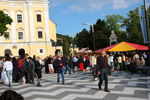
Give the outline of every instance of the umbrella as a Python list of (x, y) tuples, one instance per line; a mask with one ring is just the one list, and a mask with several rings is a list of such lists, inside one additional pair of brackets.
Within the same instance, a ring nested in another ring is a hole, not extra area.
[(148, 46), (141, 45), (127, 42), (121, 42), (119, 43), (108, 47), (95, 51), (97, 53), (102, 51), (103, 50), (112, 52), (110, 51), (126, 51), (139, 50), (149, 50)]

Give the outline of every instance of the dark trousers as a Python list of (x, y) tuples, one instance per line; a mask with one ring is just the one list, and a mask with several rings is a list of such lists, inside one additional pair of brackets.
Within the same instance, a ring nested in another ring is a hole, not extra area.
[(120, 70), (124, 70), (123, 69), (122, 63), (119, 63)]
[(108, 90), (108, 69), (107, 68), (103, 68), (103, 70), (102, 68), (99, 76), (99, 82), (98, 85), (100, 89), (103, 82), (104, 79), (105, 83), (105, 90)]
[(97, 76), (97, 74), (96, 65), (93, 66), (93, 72), (92, 70), (93, 76), (94, 80)]
[(126, 68), (125, 61), (123, 61), (122, 64), (123, 69), (125, 72)]
[(32, 83), (33, 85), (34, 81), (34, 72), (28, 72), (27, 75), (27, 83)]

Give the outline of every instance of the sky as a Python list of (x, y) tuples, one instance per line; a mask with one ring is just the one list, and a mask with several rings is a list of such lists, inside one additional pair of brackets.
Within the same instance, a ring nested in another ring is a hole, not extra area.
[[(88, 30), (89, 30), (89, 26), (87, 25), (82, 25), (82, 23), (96, 24), (97, 19), (105, 19), (106, 15), (117, 14), (127, 17), (127, 15), (129, 11), (138, 7), (143, 4), (143, 0), (50, 0), (50, 19), (54, 21), (56, 23), (57, 27), (57, 33), (67, 35), (74, 37), (77, 33), (82, 31), (83, 28), (85, 28)], [(150, 5), (150, 0), (147, 0), (147, 4)]]

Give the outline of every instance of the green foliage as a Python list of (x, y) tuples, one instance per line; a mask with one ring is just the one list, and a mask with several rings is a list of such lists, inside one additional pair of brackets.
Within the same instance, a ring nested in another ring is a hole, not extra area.
[(99, 18), (94, 26), (95, 34), (94, 32), (95, 36), (95, 47), (96, 49), (103, 48), (109, 45), (109, 38), (111, 31), (111, 29), (110, 31), (105, 21), (100, 19)]
[(89, 47), (90, 49), (92, 45), (91, 40), (92, 42), (92, 34), (90, 33), (85, 29), (83, 29), (82, 32), (81, 32), (77, 34), (75, 40), (76, 38), (76, 43), (77, 45), (80, 49), (84, 47)]
[(62, 44), (63, 48), (63, 54), (68, 55), (69, 55), (70, 51), (69, 52), (69, 48), (73, 41), (73, 38), (68, 36), (68, 35), (57, 34), (57, 43)]
[(5, 32), (7, 29), (6, 25), (9, 25), (7, 24), (11, 25), (12, 21), (12, 20), (9, 16), (5, 14), (1, 11), (0, 12), (0, 36), (4, 36), (2, 35), (7, 36), (5, 33)]
[(138, 7), (137, 9), (129, 11), (128, 16), (129, 17), (124, 20), (124, 24), (122, 24), (126, 27), (126, 31), (128, 34), (128, 41), (130, 42), (142, 44), (143, 42), (143, 38), (140, 25), (139, 16), (138, 11)]
[[(139, 16), (138, 12), (138, 8), (137, 8), (133, 10), (130, 10), (127, 17), (125, 19), (123, 16), (117, 15), (107, 15), (105, 20), (98, 19), (95, 25), (94, 26), (95, 44), (96, 49), (104, 48), (105, 47), (109, 46), (109, 39), (111, 32), (111, 30), (114, 30), (117, 37), (118, 42), (126, 41), (134, 43), (143, 44), (143, 38), (141, 30)], [(89, 32), (85, 29), (84, 29), (76, 35), (75, 40), (76, 38), (76, 43), (79, 48), (90, 47), (88, 48), (93, 49), (93, 36), (91, 28)], [(148, 9), (149, 23), (150, 25), (150, 6)]]
[[(98, 19), (95, 25), (94, 26), (94, 32), (95, 44), (95, 48), (97, 49), (102, 48), (109, 45), (109, 39), (110, 31), (106, 24), (104, 20)], [(76, 43), (77, 45), (80, 49), (83, 48), (88, 47), (93, 50), (93, 38), (92, 27), (89, 32), (85, 29), (82, 30), (82, 32), (78, 33), (75, 38), (76, 39)]]
[(106, 18), (106, 22), (110, 29), (110, 30), (119, 31), (123, 22), (124, 18), (123, 16), (113, 14), (111, 15), (107, 15)]

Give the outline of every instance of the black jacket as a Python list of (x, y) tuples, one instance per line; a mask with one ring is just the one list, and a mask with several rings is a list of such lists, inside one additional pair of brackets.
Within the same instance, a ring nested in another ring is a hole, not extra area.
[(103, 56), (99, 56), (97, 59), (97, 71), (101, 71), (101, 69), (106, 68), (111, 68), (108, 63), (108, 60), (106, 56), (102, 57)]

